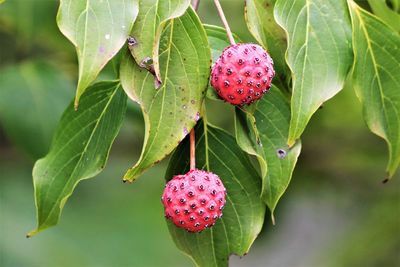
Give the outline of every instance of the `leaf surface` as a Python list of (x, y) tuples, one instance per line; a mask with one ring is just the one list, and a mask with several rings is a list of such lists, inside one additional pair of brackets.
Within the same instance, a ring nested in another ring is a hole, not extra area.
[(388, 178), (393, 176), (400, 163), (400, 77), (399, 73), (400, 67), (400, 35), (374, 16), (359, 7), (353, 2), (349, 2), (353, 25), (353, 47), (355, 58), (353, 69), (352, 82), (358, 97), (363, 105), (363, 114), (368, 126), (372, 132), (381, 137), (385, 140), (388, 146), (389, 154), (389, 161), (387, 167)]
[(159, 88), (155, 84), (155, 77), (145, 69), (139, 67), (128, 53), (123, 58), (121, 63), (120, 78), (124, 89), (131, 99), (140, 104), (143, 112), (145, 123), (145, 137), (141, 156), (137, 163), (125, 174), (124, 181), (133, 181), (144, 171), (171, 153), (192, 128), (200, 117), (201, 108), (209, 78), (211, 57), (205, 31), (199, 19), (190, 7), (183, 16), (169, 21), (166, 25), (161, 38), (159, 55), (160, 67), (163, 82)]
[(161, 81), (158, 58), (159, 45), (162, 31), (168, 21), (175, 18), (182, 16), (188, 8), (190, 4), (190, 0), (140, 0), (139, 6), (140, 6), (137, 20), (132, 29), (131, 35), (136, 41), (136, 45), (130, 46), (130, 50), (137, 63), (142, 67), (147, 67), (154, 63), (154, 70), (159, 80)]
[(79, 64), (79, 75), (75, 103), (76, 108), (78, 105), (79, 99), (86, 89), (95, 79), (101, 70), (111, 58), (112, 59), (126, 41), (138, 13), (138, 0), (61, 0), (57, 16), (57, 20), (58, 26), (63, 34), (73, 43), (76, 48)]
[(61, 116), (63, 111), (70, 101), (73, 95), (73, 86), (71, 82), (51, 65), (47, 63), (39, 61), (31, 61), (6, 68), (1, 70), (0, 88), (0, 120), (2, 127), (10, 139), (34, 159), (44, 156), (48, 151), (53, 133)]
[(292, 71), (293, 87), (292, 85), (291, 118), (288, 140), (288, 144), (292, 146), (301, 135), (314, 112), (327, 100), (331, 98), (341, 90), (353, 60), (351, 48), (351, 24), (346, 2), (345, 0), (277, 0), (274, 12), (277, 22), (286, 30), (288, 38), (287, 61)]
[(90, 87), (82, 97), (79, 110), (75, 112), (72, 102), (65, 111), (58, 126), (49, 152), (45, 157), (37, 161), (33, 169), (33, 178), (37, 211), (38, 227), (27, 235), (30, 236), (40, 231), (57, 224), (63, 207), (79, 181), (90, 178), (98, 174), (104, 167), (112, 144), (119, 130), (123, 120), (126, 108), (126, 96), (118, 82), (101, 82)]
[(286, 143), (288, 134), (290, 119), (290, 105), (285, 97), (276, 86), (272, 86), (268, 94), (258, 101), (254, 111), (248, 111), (244, 112), (240, 109), (236, 109), (235, 118), (235, 130), (237, 142), (242, 149), (248, 153), (257, 157), (260, 165), (262, 177), (262, 198), (271, 210), (272, 219), (274, 220), (274, 211), (279, 200), (288, 187), (295, 166), (301, 149), (301, 144), (299, 140), (293, 147), (289, 148)]
[[(198, 266), (228, 266), (228, 261), (231, 254), (243, 255), (247, 253), (250, 247), (262, 228), (265, 212), (265, 206), (260, 198), (261, 181), (256, 171), (252, 166), (247, 156), (238, 146), (233, 137), (221, 130), (200, 122), (196, 129), (196, 157), (197, 167), (217, 174), (222, 180), (227, 191), (227, 201), (223, 213), (223, 217), (216, 222), (215, 226), (197, 234), (187, 232), (177, 227), (168, 221), (169, 230), (178, 248), (191, 257)], [(181, 144), (171, 158), (166, 177), (169, 181), (173, 175), (186, 173), (189, 169), (189, 141), (187, 137)]]

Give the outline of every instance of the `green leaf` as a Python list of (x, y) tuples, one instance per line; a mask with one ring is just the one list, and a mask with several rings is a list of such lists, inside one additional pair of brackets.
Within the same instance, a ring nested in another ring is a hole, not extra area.
[[(200, 123), (196, 129), (196, 160), (198, 167), (217, 174), (223, 182), (227, 190), (227, 201), (223, 213), (223, 217), (212, 227), (200, 233), (189, 233), (177, 227), (168, 221), (169, 230), (178, 248), (191, 257), (198, 266), (227, 266), (230, 254), (245, 255), (262, 228), (265, 212), (265, 207), (260, 198), (260, 190), (261, 186), (259, 176), (246, 155), (238, 146), (233, 137), (219, 129), (213, 127), (204, 123)], [(189, 141), (187, 137), (181, 144), (171, 158), (166, 176), (169, 180), (174, 175), (186, 173), (189, 169)]]
[(372, 132), (381, 137), (387, 142), (389, 153), (389, 160), (387, 168), (388, 178), (393, 176), (400, 162), (400, 78), (399, 74), (400, 66), (400, 35), (374, 16), (359, 7), (353, 2), (349, 2), (353, 25), (353, 47), (355, 58), (353, 69), (353, 85), (359, 98), (363, 105), (363, 111), (365, 119)]
[(64, 113), (58, 126), (49, 153), (43, 158), (37, 161), (33, 169), (33, 176), (38, 224), (37, 229), (27, 235), (32, 236), (40, 231), (57, 224), (63, 207), (79, 181), (90, 178), (98, 174), (104, 167), (112, 144), (119, 130), (123, 120), (126, 108), (126, 96), (118, 82), (101, 82), (90, 87), (82, 97), (79, 110), (75, 112), (72, 102)]
[(276, 22), (274, 16), (274, 8), (276, 0), (246, 0), (245, 13), (245, 17), (248, 29), (259, 43), (267, 49), (274, 61), (274, 65), (277, 75), (274, 81), (277, 85), (277, 79), (282, 86), (287, 87), (287, 76), (290, 76), (290, 71), (285, 61), (285, 55), (287, 44), (286, 33)]
[(183, 16), (169, 21), (166, 25), (160, 41), (160, 66), (163, 82), (159, 89), (155, 83), (155, 78), (150, 72), (139, 67), (128, 53), (122, 60), (120, 74), (121, 82), (124, 89), (130, 98), (140, 104), (143, 112), (146, 127), (144, 143), (140, 160), (125, 174), (124, 181), (133, 181), (145, 170), (161, 160), (175, 149), (179, 142), (183, 139), (196, 123), (199, 118), (210, 71), (211, 56), (205, 31), (199, 19), (190, 7)]
[(140, 0), (139, 7), (139, 14), (137, 20), (132, 29), (131, 36), (136, 39), (137, 44), (129, 47), (131, 52), (137, 63), (142, 67), (148, 68), (154, 62), (154, 70), (159, 80), (161, 80), (158, 59), (159, 45), (162, 31), (170, 19), (178, 18), (183, 15), (190, 5), (190, 0)]
[[(205, 28), (209, 44), (211, 49), (212, 59), (212, 63), (213, 65), (220, 56), (225, 48), (230, 45), (229, 39), (227, 36), (226, 31), (224, 28), (212, 25), (208, 25), (204, 24), (204, 28)], [(216, 92), (212, 87), (210, 83), (209, 83), (207, 91), (207, 97), (214, 100), (221, 100), (217, 93)], [(236, 42), (241, 42), (240, 38), (236, 35), (234, 33), (234, 38)]]
[(275, 7), (275, 17), (280, 25), (287, 31), (288, 39), (287, 61), (293, 73), (293, 80), (291, 110), (291, 118), (288, 141), (291, 147), (301, 135), (314, 112), (327, 100), (331, 98), (342, 89), (347, 74), (353, 59), (351, 48), (351, 25), (347, 7), (345, 0), (277, 0)]
[(33, 61), (20, 64), (1, 70), (0, 89), (0, 121), (4, 130), (9, 138), (22, 149), (35, 159), (44, 156), (48, 150), (53, 133), (64, 109), (67, 106), (73, 95), (73, 84), (53, 66), (41, 61)]
[(279, 200), (288, 187), (295, 166), (301, 149), (301, 144), (299, 140), (293, 147), (288, 148), (286, 142), (288, 137), (288, 133), (290, 120), (290, 106), (287, 100), (277, 87), (272, 86), (270, 92), (256, 103), (255, 110), (251, 112), (244, 112), (240, 109), (236, 109), (235, 124), (236, 139), (240, 147), (249, 154), (256, 156), (259, 162), (261, 170), (263, 184), (262, 189), (262, 198), (271, 210), (271, 215), (274, 222), (273, 214)]
[(101, 70), (106, 64), (121, 48), (126, 41), (138, 13), (138, 5), (137, 0), (124, 0), (108, 1), (98, 0), (94, 1), (86, 0), (61, 0), (57, 16), (57, 20), (58, 26), (63, 34), (73, 43), (76, 48), (79, 62), (79, 75), (75, 103), (75, 107), (78, 107), (79, 99), (86, 89), (95, 79)]
[(388, 3), (384, 0), (368, 0), (368, 2), (372, 10), (376, 16), (377, 16), (398, 32), (400, 32), (400, 14), (391, 9), (387, 4)]

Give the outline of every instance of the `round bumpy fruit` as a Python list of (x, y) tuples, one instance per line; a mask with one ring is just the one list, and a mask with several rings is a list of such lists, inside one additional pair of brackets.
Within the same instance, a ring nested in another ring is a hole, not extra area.
[(185, 229), (190, 232), (200, 232), (214, 225), (217, 219), (221, 217), (226, 200), (226, 190), (219, 177), (213, 173), (195, 169), (183, 175), (179, 175), (175, 176), (167, 183), (161, 200), (165, 209), (165, 217), (173, 222), (177, 226)]
[(226, 47), (222, 54), (213, 66), (211, 74), (211, 84), (222, 99), (234, 105), (239, 105), (250, 104), (259, 99), (270, 89), (272, 80), (275, 74), (273, 66), (273, 61), (267, 52), (261, 46), (254, 44), (236, 44)]

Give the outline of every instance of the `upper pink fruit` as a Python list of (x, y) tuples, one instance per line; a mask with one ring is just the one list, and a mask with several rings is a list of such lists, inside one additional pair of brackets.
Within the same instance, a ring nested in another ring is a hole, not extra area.
[(237, 44), (226, 47), (222, 54), (213, 66), (211, 74), (211, 84), (215, 89), (220, 97), (226, 101), (234, 105), (238, 105), (249, 104), (259, 99), (270, 89), (272, 80), (275, 74), (273, 66), (273, 61), (267, 52), (261, 46), (254, 44)]
[(195, 169), (183, 175), (174, 176), (166, 185), (162, 198), (162, 202), (165, 209), (165, 217), (173, 222), (177, 226), (185, 229), (190, 232), (199, 232), (214, 225), (217, 219), (221, 217), (226, 200), (225, 201), (226, 190), (219, 177), (213, 173)]

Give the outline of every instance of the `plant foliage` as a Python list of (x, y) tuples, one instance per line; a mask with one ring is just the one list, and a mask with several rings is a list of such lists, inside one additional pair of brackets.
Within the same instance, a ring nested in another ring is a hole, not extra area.
[[(50, 89), (64, 83), (61, 75), (44, 63), (25, 63), (13, 69), (8, 69), (0, 81), (1, 88), (16, 83), (20, 91), (4, 90), (0, 92), (0, 119), (6, 131), (15, 137), (20, 146), (35, 157), (42, 156), (47, 152), (49, 136), (56, 129), (48, 154), (35, 163), (33, 173), (38, 224), (29, 236), (58, 223), (64, 205), (76, 186), (81, 180), (93, 177), (105, 167), (109, 151), (123, 121), (128, 98), (141, 106), (145, 124), (145, 135), (141, 156), (135, 165), (126, 172), (123, 181), (134, 181), (146, 170), (171, 154), (166, 179), (188, 171), (189, 153), (188, 133), (195, 128), (198, 168), (209, 170), (220, 176), (227, 188), (227, 202), (223, 218), (213, 227), (199, 234), (188, 233), (168, 223), (169, 230), (177, 246), (188, 255), (200, 266), (227, 266), (231, 254), (245, 255), (263, 227), (266, 206), (270, 209), (272, 217), (279, 201), (289, 184), (301, 150), (301, 136), (314, 113), (326, 102), (343, 89), (353, 87), (364, 108), (364, 118), (371, 131), (386, 141), (389, 153), (386, 181), (394, 176), (400, 163), (400, 64), (399, 8), (398, 1), (369, 1), (364, 4), (370, 7), (371, 12), (359, 6), (353, 0), (247, 0), (244, 12), (248, 29), (258, 43), (267, 49), (275, 61), (276, 75), (270, 92), (254, 105), (233, 109), (234, 136), (208, 122), (208, 116), (219, 116), (208, 109), (208, 104), (225, 105), (209, 85), (210, 67), (229, 43), (225, 30), (217, 26), (203, 24), (188, 0), (137, 0), (95, 1), (61, 0), (56, 21), (60, 30), (76, 48), (79, 67), (75, 101), (69, 104), (55, 128), (65, 101), (72, 97), (61, 90), (56, 94)], [(23, 138), (20, 132), (33, 127), (30, 121), (46, 112), (53, 112), (48, 124), (36, 130), (37, 142), (33, 143)], [(113, 58), (118, 70), (118, 80), (94, 82), (105, 65)], [(25, 117), (14, 117), (7, 111), (20, 107), (8, 101), (16, 94), (21, 95), (21, 109), (25, 104), (35, 108)], [(49, 103), (35, 103), (28, 86), (33, 82), (43, 84), (41, 94), (48, 95)], [(39, 80), (30, 80), (33, 72), (38, 73)], [(236, 42), (242, 39), (235, 34)]]

